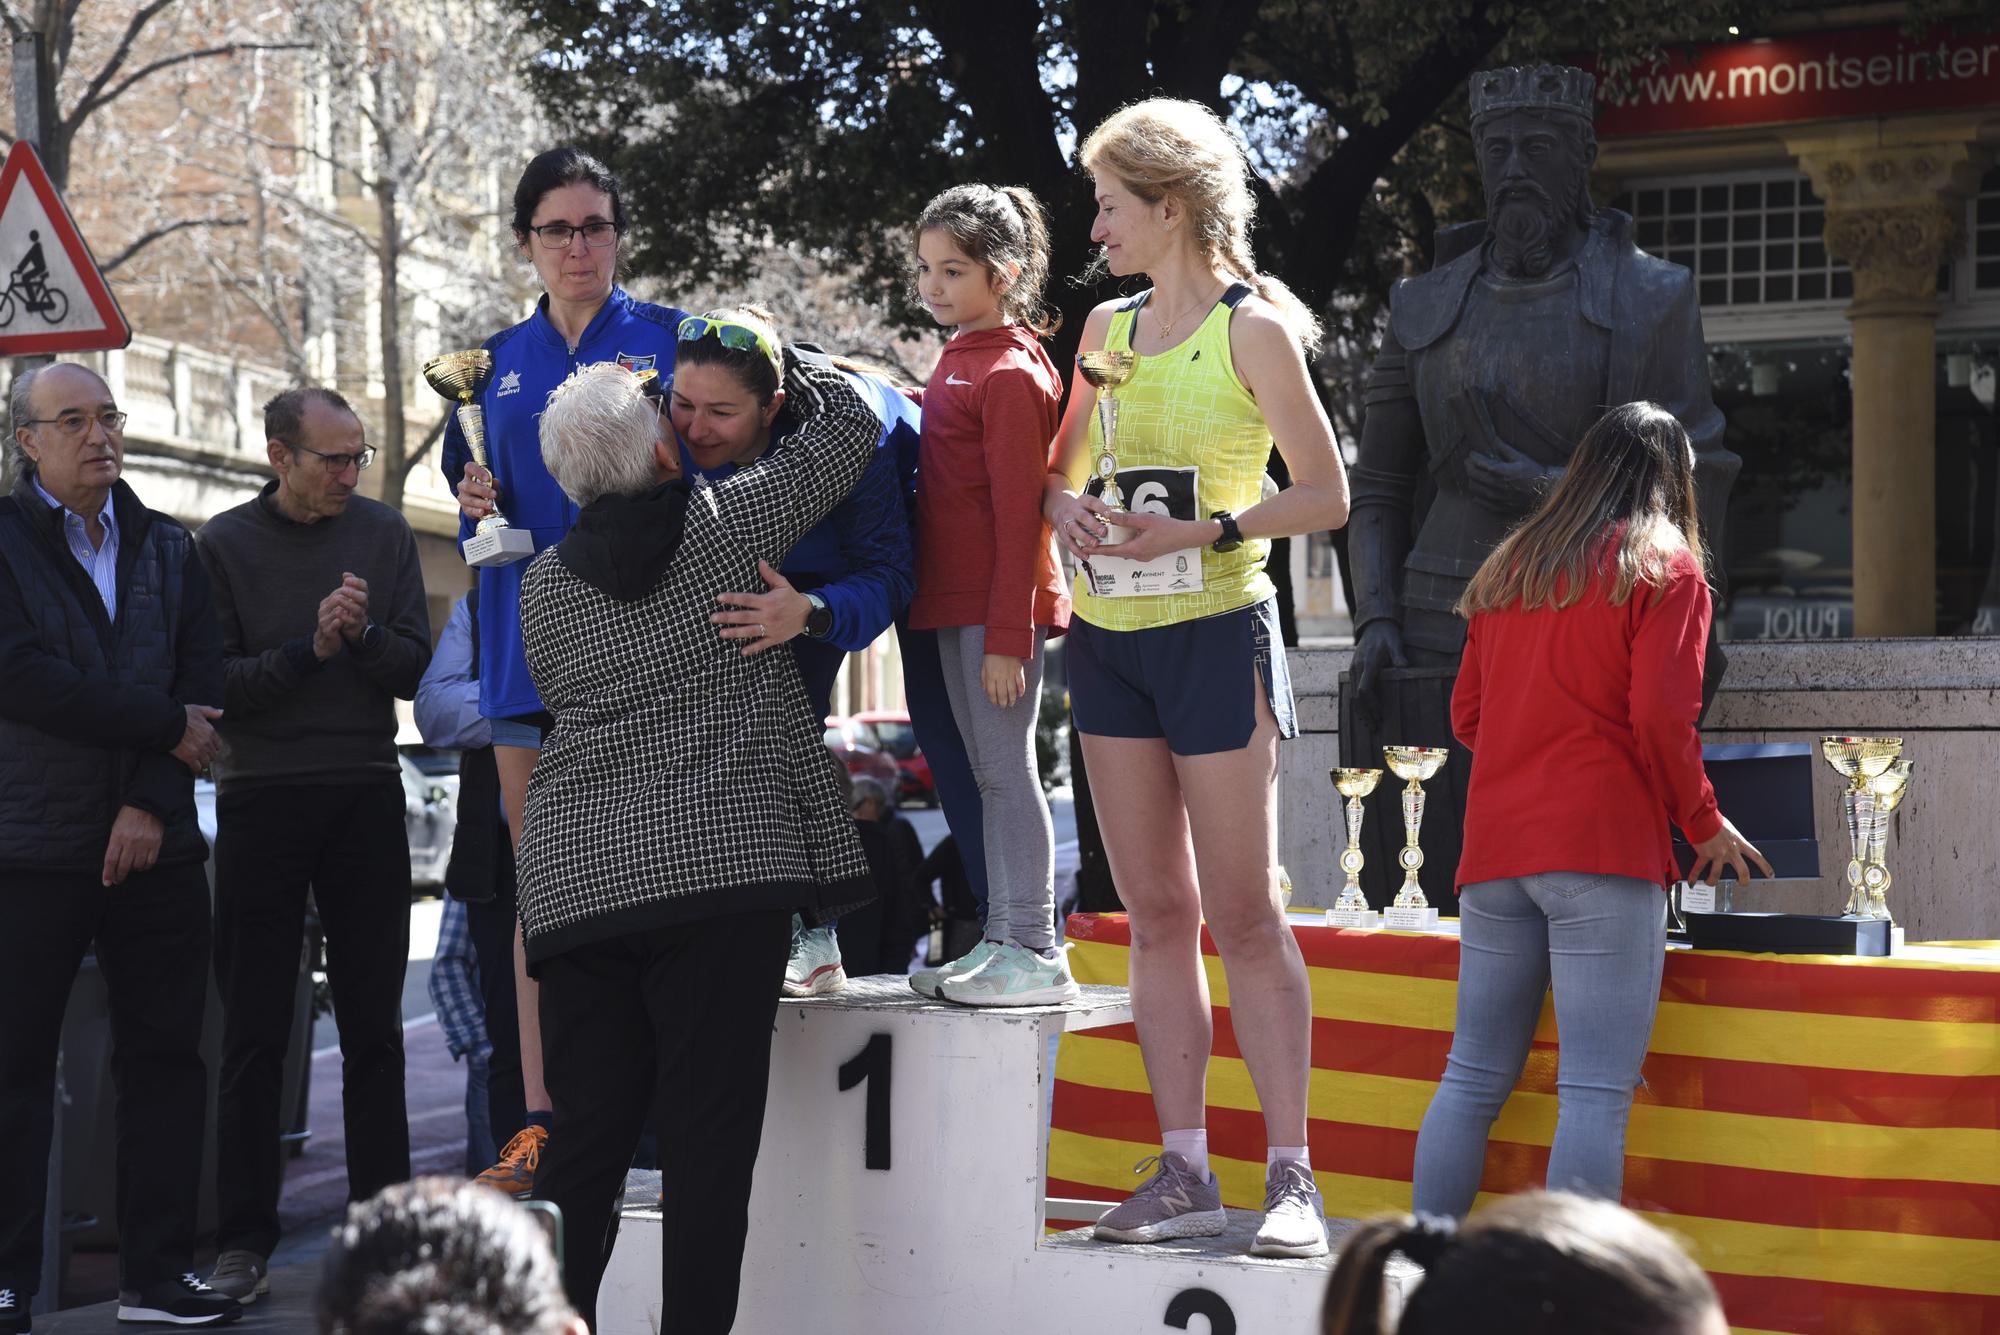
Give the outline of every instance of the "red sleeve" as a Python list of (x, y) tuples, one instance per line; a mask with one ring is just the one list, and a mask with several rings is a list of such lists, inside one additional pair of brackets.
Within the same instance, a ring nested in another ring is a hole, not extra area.
[(1038, 551), (1049, 540), (1042, 510), (1048, 448), (1055, 429), (1055, 397), (1029, 367), (1001, 363), (981, 379), (980, 415), (981, 446), (989, 479), (994, 539), (994, 558), (985, 619), (985, 652), (1027, 659), (1032, 653)]
[(1451, 706), (1453, 733), (1468, 750), (1475, 750), (1481, 709), (1482, 671), (1478, 635), (1482, 618), (1476, 615), (1469, 624)]
[(1702, 675), (1712, 610), (1710, 590), (1691, 563), (1684, 569), (1678, 567), (1664, 595), (1654, 604), (1647, 589), (1634, 589), (1638, 622), (1631, 646), (1630, 719), (1649, 785), (1676, 825), (1695, 844), (1711, 838), (1721, 829), (1721, 819), (1712, 787), (1705, 774), (1696, 722), (1700, 712)]

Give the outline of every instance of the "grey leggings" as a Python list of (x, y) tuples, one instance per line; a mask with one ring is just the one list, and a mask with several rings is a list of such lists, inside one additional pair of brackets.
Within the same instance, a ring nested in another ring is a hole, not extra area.
[(982, 801), (989, 893), (985, 937), (1043, 951), (1054, 946), (1053, 827), (1036, 764), (1035, 733), (1043, 671), (1044, 630), (1036, 628), (1033, 655), (1025, 663), (1026, 690), (1013, 707), (1002, 711), (988, 699), (983, 686), (984, 626), (941, 628), (936, 634), (946, 690)]

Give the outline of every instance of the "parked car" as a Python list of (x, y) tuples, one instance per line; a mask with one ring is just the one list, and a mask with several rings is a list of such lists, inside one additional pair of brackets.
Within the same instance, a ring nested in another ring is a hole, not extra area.
[(872, 727), (868, 724), (847, 716), (830, 716), (825, 720), (824, 743), (852, 776), (874, 778), (893, 794), (898, 790), (900, 780), (896, 761), (882, 747)]
[(939, 801), (931, 766), (919, 747), (908, 713), (902, 710), (887, 711), (863, 711), (853, 716), (854, 721), (869, 728), (876, 739), (875, 745), (895, 761), (898, 771), (898, 781), (895, 791), (898, 802), (916, 802), (928, 807), (936, 807)]

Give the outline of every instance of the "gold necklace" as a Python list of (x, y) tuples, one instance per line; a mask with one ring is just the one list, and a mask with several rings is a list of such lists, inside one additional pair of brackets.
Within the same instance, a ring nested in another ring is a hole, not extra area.
[(1160, 333), (1162, 341), (1169, 339), (1174, 328), (1188, 315), (1199, 309), (1214, 305), (1214, 299), (1203, 301), (1198, 299), (1196, 303), (1187, 307), (1180, 312), (1170, 321), (1162, 321)]

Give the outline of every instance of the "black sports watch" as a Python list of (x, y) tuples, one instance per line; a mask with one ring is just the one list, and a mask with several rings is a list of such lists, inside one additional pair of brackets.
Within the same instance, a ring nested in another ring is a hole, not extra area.
[(804, 625), (804, 634), (810, 638), (823, 639), (830, 633), (833, 627), (833, 615), (826, 601), (816, 593), (807, 592), (805, 596), (811, 606)]
[(372, 653), (378, 650), (384, 642), (385, 633), (379, 625), (371, 620), (365, 626), (358, 642), (360, 649), (365, 653)]
[(1236, 551), (1242, 544), (1243, 538), (1234, 515), (1225, 509), (1211, 513), (1210, 518), (1220, 522), (1222, 532), (1211, 548), (1220, 555)]

